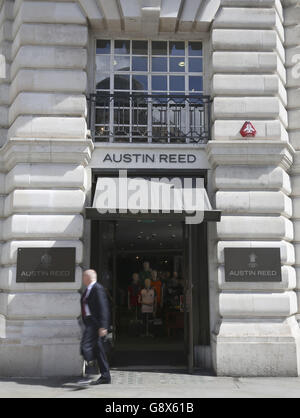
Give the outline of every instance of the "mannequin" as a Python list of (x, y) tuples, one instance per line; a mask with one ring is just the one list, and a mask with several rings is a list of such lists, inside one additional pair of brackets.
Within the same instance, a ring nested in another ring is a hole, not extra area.
[(141, 287), (138, 273), (133, 273), (132, 277), (132, 281), (130, 285), (128, 287), (128, 310), (133, 311), (135, 311), (136, 316), (136, 320), (138, 315), (139, 300), (139, 296), (141, 289)]
[(112, 290), (112, 277), (107, 260), (104, 263), (102, 272), (100, 282), (104, 288), (106, 292), (106, 293), (111, 305), (113, 303)]
[(162, 308), (163, 304), (163, 289), (162, 282), (158, 276), (158, 272), (156, 270), (152, 270), (152, 278), (151, 285), (155, 290), (156, 291), (157, 303), (158, 307)]
[(140, 275), (141, 285), (144, 286), (145, 280), (148, 279), (152, 279), (151, 273), (152, 269), (151, 270), (150, 263), (147, 261), (146, 260), (143, 264), (143, 271), (140, 272)]
[(145, 283), (145, 287), (141, 290), (139, 298), (139, 301), (141, 305), (141, 309), (143, 321), (143, 326), (145, 330), (145, 336), (152, 336), (149, 332), (149, 320), (151, 320), (152, 319), (156, 309), (156, 296), (155, 291), (156, 290), (151, 287), (151, 280), (146, 278)]
[(182, 290), (181, 286), (179, 282), (179, 276), (177, 272), (173, 272), (173, 274), (171, 280), (170, 279), (167, 289), (168, 298), (167, 296), (168, 307), (174, 309), (180, 304), (179, 299), (180, 301), (180, 295), (182, 294)]

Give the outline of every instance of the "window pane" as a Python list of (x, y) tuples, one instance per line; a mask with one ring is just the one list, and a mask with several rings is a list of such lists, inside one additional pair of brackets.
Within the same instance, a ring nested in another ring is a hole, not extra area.
[(190, 76), (189, 79), (189, 89), (191, 92), (198, 91), (203, 91), (203, 81), (202, 77), (192, 76)]
[(130, 88), (130, 76), (128, 75), (115, 75), (114, 80), (114, 88), (118, 90), (129, 90)]
[(132, 70), (135, 71), (148, 71), (148, 58), (144, 57), (133, 57), (132, 60)]
[[(126, 107), (130, 107), (130, 97), (128, 93), (126, 92), (119, 92), (114, 96), (114, 100), (113, 100), (115, 107), (121, 107), (125, 108)], [(124, 75), (124, 77), (128, 77), (126, 76)]]
[(148, 101), (146, 97), (145, 96), (141, 96), (139, 93), (135, 93), (131, 96), (133, 97), (132, 103), (134, 107), (145, 108), (149, 107), (148, 106)]
[(120, 109), (115, 109), (114, 112), (114, 124), (121, 125), (129, 125), (130, 123), (130, 116), (129, 109), (122, 109), (120, 112)]
[(152, 90), (159, 91), (167, 91), (167, 76), (152, 76)]
[(148, 78), (147, 76), (139, 75), (133, 75), (132, 78), (132, 89), (135, 90), (148, 90)]
[(152, 44), (152, 55), (167, 55), (167, 42), (155, 41), (153, 41)]
[[(144, 126), (148, 124), (148, 113), (147, 109), (141, 108), (133, 108), (132, 113), (132, 117), (133, 125), (139, 125), (139, 127), (136, 127), (135, 131), (135, 135), (139, 135), (139, 131), (140, 125), (144, 125)], [(143, 134), (146, 132), (145, 131), (143, 128), (141, 133)]]
[(167, 58), (152, 58), (152, 71), (155, 72), (167, 72)]
[(110, 48), (111, 43), (110, 40), (97, 40), (96, 45), (96, 53), (99, 54), (110, 54), (111, 50), (111, 46)]
[(160, 124), (163, 119), (163, 117), (165, 114), (165, 113), (162, 109), (157, 107), (153, 107), (152, 110), (152, 122), (155, 126), (156, 125)]
[(95, 133), (96, 137), (96, 140), (99, 141), (101, 140), (104, 141), (108, 140), (109, 136), (109, 127), (107, 126), (104, 126), (100, 127), (96, 127)]
[(96, 73), (96, 89), (103, 90), (109, 90), (110, 88), (110, 74)]
[(114, 142), (127, 142), (129, 141), (130, 129), (129, 127), (125, 127), (121, 125), (119, 126), (115, 126), (113, 132), (114, 137)]
[(109, 55), (102, 55), (96, 57), (96, 71), (103, 72), (109, 72), (110, 70), (110, 64), (111, 56)]
[(189, 72), (203, 72), (203, 62), (201, 58), (190, 58), (189, 61)]
[(185, 91), (185, 77), (183, 76), (170, 76), (170, 91)]
[(202, 56), (202, 43), (200, 42), (189, 42), (189, 56)]
[(96, 124), (102, 125), (106, 125), (109, 124), (109, 107), (105, 107), (107, 108), (97, 109), (96, 110)]
[(170, 55), (177, 56), (185, 56), (185, 43), (183, 42), (170, 42), (169, 45), (169, 51)]
[(170, 72), (185, 72), (185, 60), (182, 58), (170, 58)]
[[(171, 41), (155, 40), (151, 41), (139, 40), (127, 40), (110, 40), (100, 39), (96, 41), (96, 78), (97, 94), (95, 118), (96, 141), (101, 142), (112, 140), (116, 142), (147, 142), (148, 139), (157, 143), (164, 143), (169, 141), (173, 143), (184, 143), (186, 139), (186, 132), (190, 130), (202, 130), (198, 127), (203, 125), (201, 109), (203, 88), (203, 44), (200, 40), (189, 41), (175, 40)], [(186, 105), (186, 95), (189, 95), (191, 106), (196, 106), (196, 112), (192, 112), (189, 122), (190, 126), (186, 126), (188, 117), (188, 109)], [(147, 93), (151, 95), (153, 106), (148, 116), (149, 100)], [(151, 130), (153, 137), (148, 137)], [(115, 125), (111, 133), (111, 125)], [(109, 94), (114, 90), (114, 95)], [(197, 112), (197, 104), (200, 112)]]
[(114, 63), (114, 71), (129, 71), (130, 69), (130, 57), (124, 56), (115, 56)]
[(148, 42), (146, 41), (133, 41), (132, 44), (132, 54), (135, 55), (148, 55)]
[(117, 40), (119, 41), (115, 41), (115, 53), (118, 54), (130, 54), (130, 41), (124, 40)]

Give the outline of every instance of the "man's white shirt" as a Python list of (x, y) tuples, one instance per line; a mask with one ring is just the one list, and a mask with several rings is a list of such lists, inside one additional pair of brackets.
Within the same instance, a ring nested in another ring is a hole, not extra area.
[[(96, 281), (92, 283), (87, 287), (87, 292), (85, 298), (85, 300), (86, 301), (92, 289), (96, 282)], [(84, 305), (86, 316), (91, 316), (91, 314), (88, 304), (85, 302), (84, 301)]]

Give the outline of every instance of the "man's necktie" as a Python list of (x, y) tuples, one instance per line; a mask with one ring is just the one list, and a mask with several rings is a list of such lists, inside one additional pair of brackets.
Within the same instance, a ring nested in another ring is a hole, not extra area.
[(81, 307), (82, 317), (84, 318), (86, 315), (85, 306), (87, 291), (88, 290), (87, 288), (83, 294), (81, 302)]

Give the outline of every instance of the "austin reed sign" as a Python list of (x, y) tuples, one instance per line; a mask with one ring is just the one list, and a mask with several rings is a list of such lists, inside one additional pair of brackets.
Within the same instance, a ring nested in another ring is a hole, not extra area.
[(75, 282), (75, 258), (76, 248), (57, 248), (18, 248), (17, 265), (17, 277), (16, 279), (17, 283), (69, 282)]
[(225, 282), (279, 282), (282, 280), (281, 273), (281, 267), (280, 248), (225, 248), (224, 252), (225, 258)]

